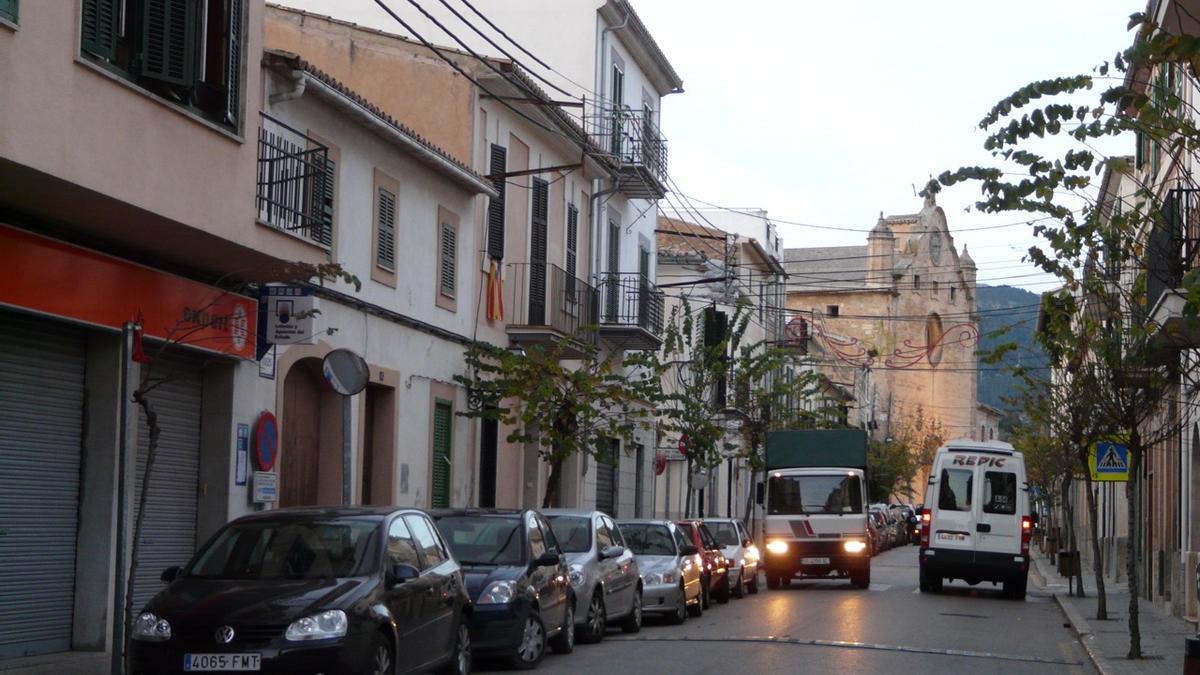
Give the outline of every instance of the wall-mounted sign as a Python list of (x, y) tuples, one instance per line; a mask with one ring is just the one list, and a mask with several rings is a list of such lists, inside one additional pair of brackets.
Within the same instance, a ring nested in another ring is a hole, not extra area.
[(262, 290), (266, 306), (265, 316), (266, 324), (266, 341), (273, 344), (313, 344), (315, 340), (317, 300), (308, 289), (286, 286), (267, 286)]
[(256, 471), (253, 473), (252, 500), (256, 503), (271, 503), (278, 501), (278, 475), (272, 472)]
[(1094, 443), (1089, 451), (1089, 467), (1093, 481), (1123, 482), (1128, 481), (1129, 467), (1129, 455), (1127, 446), (1123, 442), (1112, 440), (1105, 440)]
[(250, 431), (249, 425), (245, 424), (237, 424), (235, 479), (235, 484), (239, 486), (245, 486), (247, 482), (249, 457), (248, 459), (248, 451)]
[(259, 416), (255, 424), (254, 447), (254, 455), (256, 465), (260, 471), (270, 471), (274, 469), (278, 453), (278, 440), (279, 436), (277, 420), (271, 411), (263, 411)]

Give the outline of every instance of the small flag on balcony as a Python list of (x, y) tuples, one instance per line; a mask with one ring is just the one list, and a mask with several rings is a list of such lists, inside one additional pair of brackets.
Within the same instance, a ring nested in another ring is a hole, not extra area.
[(503, 285), (502, 280), (498, 266), (495, 260), (491, 260), (489, 266), (487, 288), (487, 318), (491, 320), (504, 321), (503, 291)]
[(143, 346), (143, 323), (144, 319), (140, 310), (136, 318), (132, 338), (132, 349), (131, 358), (134, 362), (142, 364), (148, 364), (154, 360), (145, 353)]

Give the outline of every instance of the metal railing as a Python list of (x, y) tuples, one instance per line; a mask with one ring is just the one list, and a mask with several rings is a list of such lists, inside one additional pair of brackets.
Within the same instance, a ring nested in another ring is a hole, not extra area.
[(661, 336), (663, 332), (664, 310), (664, 293), (647, 277), (639, 273), (620, 273), (610, 272), (600, 274), (598, 288), (601, 299), (600, 326), (618, 326), (639, 327), (656, 336)]
[(1168, 290), (1179, 287), (1186, 272), (1200, 265), (1200, 189), (1171, 189), (1163, 202), (1160, 221), (1154, 223), (1146, 243), (1146, 290), (1147, 296), (1146, 311), (1151, 311), (1164, 293)]
[(600, 303), (596, 288), (555, 265), (547, 263), (510, 263), (508, 267), (508, 285), (507, 294), (511, 310), (509, 326), (549, 328), (567, 337), (579, 339), (594, 345), (597, 339), (596, 328), (599, 321)]
[(259, 220), (268, 225), (288, 231), (300, 233), (318, 243), (329, 245), (331, 241), (333, 198), (332, 182), (327, 147), (298, 130), (265, 113), (260, 113), (261, 119), (258, 142), (257, 183), (257, 207)]
[(635, 109), (625, 106), (614, 106), (608, 103), (596, 103), (588, 102), (584, 117), (586, 131), (603, 153), (622, 166), (644, 167), (660, 182), (665, 182), (667, 173), (667, 143), (654, 121), (652, 109)]

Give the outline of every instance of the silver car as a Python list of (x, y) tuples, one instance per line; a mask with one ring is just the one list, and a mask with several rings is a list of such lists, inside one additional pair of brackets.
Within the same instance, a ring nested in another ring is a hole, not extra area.
[(676, 624), (683, 623), (689, 614), (696, 618), (703, 613), (702, 595), (703, 587), (702, 577), (703, 565), (699, 552), (686, 535), (674, 522), (667, 520), (625, 520), (618, 523), (628, 546), (635, 554), (640, 566), (643, 583), (643, 612), (665, 615), (668, 621)]
[(618, 528), (609, 515), (596, 511), (550, 509), (543, 512), (549, 521), (554, 534), (567, 558), (570, 580), (578, 605), (576, 613), (577, 637), (580, 642), (598, 642), (603, 638), (609, 624), (619, 621), (624, 632), (631, 633), (638, 632), (642, 624), (642, 584), (638, 563), (633, 553), (627, 548)]
[(758, 593), (758, 574), (760, 554), (741, 520), (733, 518), (705, 518), (703, 521), (717, 540), (726, 558), (730, 560), (729, 578), (733, 596), (740, 599), (747, 593)]

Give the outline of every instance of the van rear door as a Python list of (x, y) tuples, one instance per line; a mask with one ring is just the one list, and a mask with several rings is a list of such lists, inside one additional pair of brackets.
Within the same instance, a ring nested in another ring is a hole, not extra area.
[(1001, 466), (977, 465), (979, 484), (979, 513), (976, 527), (977, 533), (976, 551), (980, 552), (1021, 553), (1021, 511), (1019, 507), (1019, 474), (1011, 467), (1004, 466), (1005, 462), (997, 462)]
[(936, 484), (931, 492), (932, 503), (925, 506), (933, 509), (929, 546), (934, 548), (949, 549), (971, 552), (975, 550), (975, 536), (974, 517), (976, 485), (977, 480), (974, 466), (958, 465), (950, 460), (955, 454), (947, 453), (942, 455), (937, 471)]

